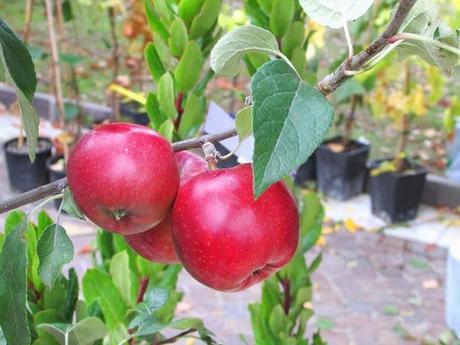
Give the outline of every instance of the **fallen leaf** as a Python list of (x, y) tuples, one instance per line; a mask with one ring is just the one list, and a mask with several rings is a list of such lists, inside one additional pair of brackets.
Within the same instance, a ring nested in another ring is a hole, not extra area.
[(428, 261), (424, 259), (420, 258), (416, 258), (414, 257), (409, 260), (409, 262), (410, 266), (416, 269), (419, 269), (424, 270), (428, 269), (430, 265)]
[(389, 304), (384, 306), (384, 311), (383, 309), (384, 314), (388, 315), (392, 315), (392, 316), (400, 314), (399, 313), (399, 308), (395, 305)]
[(423, 302), (422, 298), (419, 296), (413, 296), (408, 299), (408, 303), (412, 304), (412, 305), (420, 307), (421, 305), (422, 307)]
[(399, 323), (398, 323), (393, 326), (393, 331), (399, 336), (407, 340), (414, 340), (415, 338), (406, 328)]
[(318, 318), (316, 321), (316, 325), (318, 329), (323, 330), (329, 330), (335, 328), (336, 325), (334, 321), (330, 319), (326, 318)]
[(348, 218), (344, 221), (343, 225), (344, 224), (345, 229), (351, 233), (355, 233), (355, 232), (359, 231), (360, 228), (359, 225), (356, 224), (353, 219), (349, 218)]

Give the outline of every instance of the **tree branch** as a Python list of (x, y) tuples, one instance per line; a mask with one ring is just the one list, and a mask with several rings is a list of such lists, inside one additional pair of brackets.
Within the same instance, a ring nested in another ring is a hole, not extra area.
[(387, 46), (389, 45), (388, 39), (397, 34), (404, 21), (417, 0), (400, 0), (397, 11), (396, 12), (384, 33), (373, 42), (363, 51), (352, 58), (351, 61), (345, 60), (335, 71), (328, 75), (321, 81), (318, 83), (317, 88), (325, 95), (329, 94), (335, 91), (342, 83), (351, 78), (346, 73), (347, 70), (357, 71), (373, 57), (383, 50)]
[[(335, 91), (340, 85), (351, 77), (346, 74), (347, 69), (357, 71), (366, 63), (389, 45), (388, 39), (397, 34), (402, 24), (417, 0), (400, 0), (398, 8), (390, 23), (382, 35), (369, 45), (366, 49), (349, 60), (344, 61), (334, 72), (328, 75), (321, 81), (317, 85), (317, 87), (325, 96)], [(0, 202), (0, 214), (47, 197), (61, 193), (63, 189), (67, 186), (67, 180), (65, 178), (40, 187), (27, 192), (4, 202)], [(176, 152), (192, 148), (200, 148), (205, 141), (216, 142), (238, 135), (235, 129), (231, 129), (224, 132), (212, 135), (207, 135), (192, 139), (181, 141), (173, 144), (173, 147)]]
[[(17, 208), (54, 195), (60, 194), (67, 185), (67, 179), (64, 178), (51, 183), (26, 192), (6, 201), (0, 202), (0, 214), (4, 213)], [(210, 135), (206, 135), (196, 138), (177, 142), (172, 144), (175, 152), (186, 150), (192, 148), (200, 148), (203, 143), (207, 141), (212, 142), (216, 142), (233, 137), (237, 134), (235, 129), (231, 129), (221, 133)]]

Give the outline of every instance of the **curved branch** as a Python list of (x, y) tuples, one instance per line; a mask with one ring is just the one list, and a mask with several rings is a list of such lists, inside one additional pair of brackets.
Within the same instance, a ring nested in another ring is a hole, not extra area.
[[(398, 8), (390, 23), (382, 35), (369, 45), (365, 50), (345, 61), (334, 71), (317, 84), (317, 88), (325, 95), (332, 93), (343, 83), (352, 76), (347, 75), (347, 71), (351, 71), (358, 70), (390, 44), (389, 39), (397, 34), (404, 21), (417, 0), (400, 0)], [(67, 180), (65, 178), (37, 188), (22, 194), (12, 199), (0, 203), (0, 214), (30, 203), (37, 201), (46, 197), (58, 194), (67, 186)], [(199, 148), (205, 141), (216, 142), (238, 135), (235, 129), (230, 129), (224, 132), (212, 135), (207, 135), (192, 139), (181, 141), (173, 144), (173, 147), (176, 152), (192, 148)]]
[(360, 53), (356, 55), (350, 60), (344, 61), (335, 71), (328, 75), (321, 81), (318, 83), (317, 88), (325, 95), (329, 94), (335, 91), (342, 83), (351, 78), (351, 76), (346, 74), (347, 70), (360, 70), (362, 66), (379, 53), (391, 43), (387, 40), (397, 34), (404, 21), (417, 0), (400, 0), (397, 11), (383, 34), (379, 37)]
[[(0, 202), (0, 214), (4, 213), (17, 208), (54, 195), (60, 194), (67, 185), (67, 179), (64, 178), (51, 183), (26, 192), (6, 201)], [(186, 150), (192, 148), (200, 148), (202, 144), (207, 141), (212, 142), (216, 142), (236, 136), (237, 134), (235, 129), (231, 129), (221, 133), (210, 135), (206, 135), (196, 138), (177, 142), (172, 144), (175, 152)]]

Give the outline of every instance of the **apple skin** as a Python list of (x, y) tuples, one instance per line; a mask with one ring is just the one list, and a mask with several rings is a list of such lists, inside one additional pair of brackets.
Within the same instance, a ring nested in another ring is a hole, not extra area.
[(172, 226), (170, 217), (168, 216), (159, 224), (150, 230), (142, 233), (130, 235), (124, 238), (134, 251), (146, 259), (153, 262), (169, 264), (176, 264), (180, 262), (175, 250), (171, 233)]
[[(125, 238), (129, 245), (140, 255), (148, 260), (159, 263), (174, 264), (180, 263), (173, 244), (172, 235), (172, 226), (170, 217), (168, 217), (152, 229), (142, 233), (126, 236)], [(208, 164), (203, 158), (189, 151), (182, 151), (175, 154), (180, 176), (180, 186), (189, 181), (192, 177), (208, 170)]]
[(160, 223), (168, 214), (176, 196), (179, 184), (179, 175), (172, 146), (169, 142), (154, 131), (144, 126), (125, 123), (113, 123), (99, 126), (82, 137), (71, 152), (67, 166), (67, 175), (69, 186), (73, 194), (76, 204), (91, 221), (106, 230), (126, 235), (145, 231)]
[(277, 182), (255, 201), (253, 195), (253, 179), (251, 164), (243, 164), (234, 168), (211, 171), (197, 175), (180, 188), (172, 211), (173, 231), (173, 238), (177, 254), (185, 268), (192, 276), (203, 284), (214, 289), (228, 292), (242, 290), (265, 279), (289, 262), (295, 253), (299, 238), (299, 217), (296, 202), (291, 193), (283, 182)]

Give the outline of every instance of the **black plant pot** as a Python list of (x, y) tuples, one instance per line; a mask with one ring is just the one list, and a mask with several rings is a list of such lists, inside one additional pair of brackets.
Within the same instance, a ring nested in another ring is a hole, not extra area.
[(149, 123), (149, 119), (147, 114), (148, 113), (139, 111), (140, 107), (139, 103), (132, 101), (128, 102), (120, 103), (120, 115), (125, 118), (128, 118), (131, 122), (142, 125), (147, 126)]
[(49, 181), (48, 173), (46, 167), (46, 161), (51, 156), (52, 142), (46, 138), (39, 138), (38, 148), (36, 154), (36, 158), (33, 164), (29, 161), (28, 151), (24, 149), (17, 149), (17, 143), (18, 139), (14, 138), (4, 143), (3, 149), (5, 153), (6, 161), (10, 184), (13, 189), (20, 192), (24, 192), (48, 183)]
[(314, 180), (316, 180), (316, 150), (308, 159), (306, 162), (299, 167), (295, 175), (294, 182), (299, 186), (305, 186), (306, 182)]
[[(65, 169), (61, 169), (57, 168), (55, 164), (60, 160), (64, 158), (61, 156), (51, 156), (46, 162), (46, 166), (49, 176), (50, 182), (53, 182), (63, 178), (66, 176)], [(62, 199), (57, 199), (53, 201), (56, 208), (58, 210), (62, 202)]]
[[(370, 176), (370, 192), (372, 209), (372, 213), (376, 216), (388, 222), (392, 223), (409, 221), (416, 218), (423, 193), (427, 172), (421, 165), (411, 164), (411, 172), (403, 173), (387, 172), (374, 176)], [(370, 169), (378, 167), (384, 160), (381, 160), (370, 163)]]
[(353, 148), (342, 152), (333, 152), (326, 144), (337, 142), (341, 142), (342, 137), (336, 137), (325, 142), (317, 149), (316, 158), (316, 171), (318, 187), (319, 191), (337, 200), (348, 200), (362, 193), (366, 179), (368, 170), (366, 165), (369, 154), (369, 145), (356, 141), (352, 141)]

